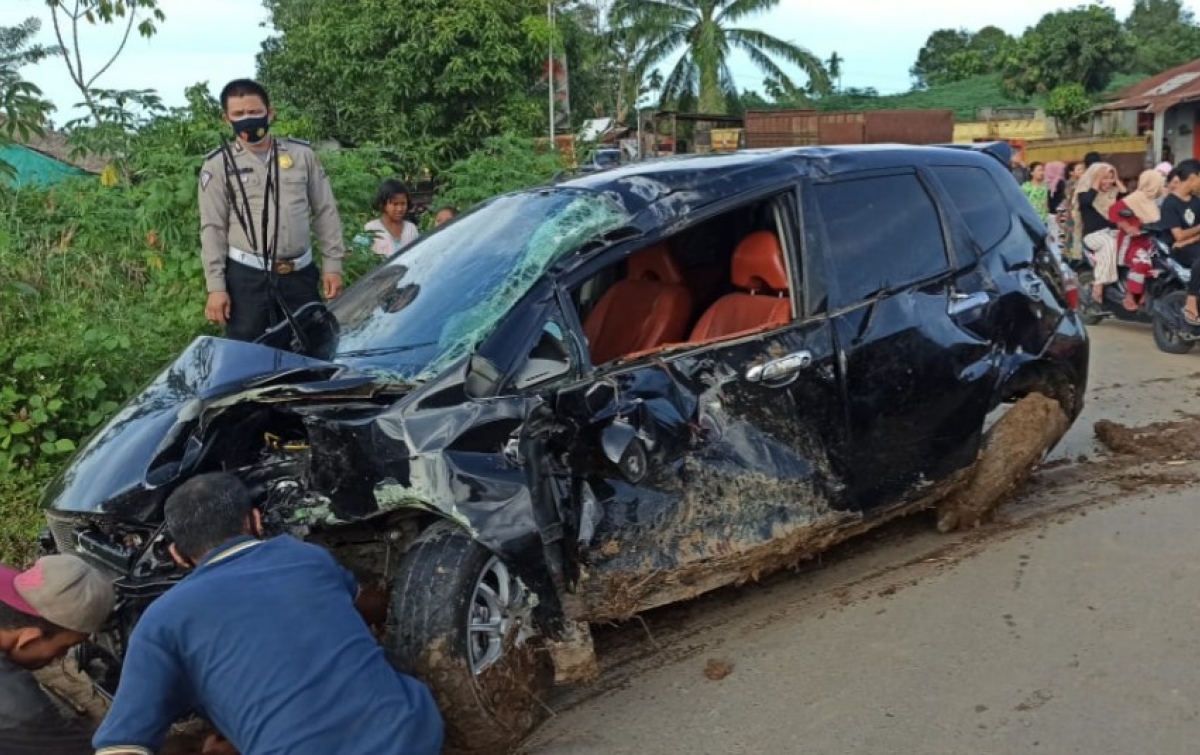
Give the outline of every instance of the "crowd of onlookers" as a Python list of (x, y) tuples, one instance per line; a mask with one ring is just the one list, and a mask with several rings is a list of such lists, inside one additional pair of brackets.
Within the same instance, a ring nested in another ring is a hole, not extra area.
[(1136, 187), (1131, 190), (1122, 182), (1115, 167), (1093, 151), (1080, 162), (1035, 162), (1026, 167), (1014, 159), (1012, 173), (1068, 261), (1078, 263), (1086, 258), (1092, 265), (1092, 302), (1102, 302), (1105, 287), (1118, 281), (1120, 265), (1129, 268), (1124, 307), (1134, 311), (1141, 306), (1146, 278), (1152, 274), (1152, 240), (1147, 225), (1170, 235), (1173, 256), (1193, 269), (1184, 316), (1189, 324), (1200, 326), (1197, 301), (1200, 285), (1200, 256), (1195, 245), (1200, 239), (1200, 161), (1183, 159), (1177, 166), (1165, 161), (1141, 173)]

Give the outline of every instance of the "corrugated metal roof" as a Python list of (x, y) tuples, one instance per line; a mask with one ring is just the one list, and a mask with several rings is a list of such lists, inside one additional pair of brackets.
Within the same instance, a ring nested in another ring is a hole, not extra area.
[(1097, 111), (1119, 111), (1134, 110), (1155, 113), (1164, 112), (1174, 106), (1186, 102), (1200, 100), (1200, 58), (1180, 66), (1169, 70), (1140, 82), (1118, 93), (1115, 101), (1103, 104), (1093, 109)]

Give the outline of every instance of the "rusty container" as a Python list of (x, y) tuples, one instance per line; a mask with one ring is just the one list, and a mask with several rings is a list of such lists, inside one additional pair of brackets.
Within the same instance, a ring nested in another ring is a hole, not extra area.
[(903, 111), (871, 111), (866, 113), (864, 143), (876, 144), (891, 143), (918, 145), (941, 144), (951, 143), (954, 135), (954, 119), (952, 110), (907, 110)]
[(819, 145), (851, 145), (864, 143), (866, 118), (864, 113), (858, 112), (841, 112), (837, 113), (822, 113), (819, 122)]
[(749, 111), (745, 112), (744, 144), (747, 149), (812, 145), (818, 143), (818, 116), (816, 110), (806, 109), (793, 109), (791, 110)]
[(745, 144), (746, 148), (879, 143), (923, 144), (951, 143), (954, 132), (953, 112), (949, 110), (876, 111), (819, 113), (813, 110), (798, 110), (748, 111), (745, 115)]

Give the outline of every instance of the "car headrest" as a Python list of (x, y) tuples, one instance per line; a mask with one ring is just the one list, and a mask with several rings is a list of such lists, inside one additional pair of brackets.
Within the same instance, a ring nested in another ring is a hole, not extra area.
[(738, 245), (733, 256), (731, 276), (733, 284), (738, 288), (753, 291), (767, 290), (785, 292), (789, 289), (789, 281), (782, 250), (775, 234), (769, 231), (756, 231), (746, 236)]
[(670, 248), (664, 241), (634, 253), (627, 260), (627, 279), (634, 280), (647, 280), (673, 284), (680, 284), (684, 282), (683, 273), (671, 254)]

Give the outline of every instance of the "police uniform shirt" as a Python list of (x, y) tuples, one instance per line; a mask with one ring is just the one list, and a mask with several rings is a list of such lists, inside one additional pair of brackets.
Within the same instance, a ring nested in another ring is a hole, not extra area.
[[(253, 153), (238, 140), (231, 145), (232, 161), (219, 149), (208, 154), (200, 172), (199, 189), (202, 259), (208, 292), (225, 292), (225, 272), (230, 247), (260, 257), (274, 229), (274, 200), (267, 209), (267, 239), (263, 238), (263, 215), (268, 175), (267, 153)], [(311, 250), (311, 238), (314, 232), (321, 252), (324, 272), (341, 274), (345, 251), (342, 226), (328, 177), (312, 149), (302, 140), (273, 137), (278, 164), (279, 234), (274, 256), (276, 261), (295, 260)], [(246, 213), (239, 182), (244, 189), (250, 210), (247, 222), (252, 225), (253, 240), (238, 219), (238, 212)]]

